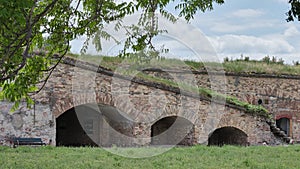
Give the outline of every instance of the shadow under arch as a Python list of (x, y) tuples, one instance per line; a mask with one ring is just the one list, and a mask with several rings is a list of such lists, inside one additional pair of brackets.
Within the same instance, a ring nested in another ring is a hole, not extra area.
[[(87, 123), (86, 126), (81, 125), (81, 124), (77, 116), (75, 110), (76, 112), (75, 107), (74, 107), (70, 109), (61, 114), (60, 116), (56, 118), (56, 145), (59, 146), (97, 146), (97, 141), (90, 137), (90, 135), (94, 134), (94, 128), (98, 128), (93, 124)], [(86, 108), (87, 114), (90, 117), (96, 119), (100, 119), (101, 115), (97, 112), (93, 111), (92, 109)], [(85, 121), (88, 122), (88, 119)]]
[(154, 123), (151, 127), (151, 145), (186, 145), (184, 146), (192, 145), (196, 143), (195, 132), (195, 128), (193, 123), (186, 119), (182, 117), (178, 116), (170, 116), (162, 118)]
[(209, 136), (208, 142), (208, 146), (217, 146), (230, 145), (247, 146), (248, 144), (248, 138), (247, 134), (243, 131), (237, 128), (233, 127), (221, 127), (223, 128), (219, 128), (212, 132)]
[(102, 104), (84, 104), (72, 108), (66, 111), (56, 118), (56, 146), (98, 146), (109, 147), (113, 145), (124, 146), (130, 145), (131, 143), (129, 139), (133, 134), (133, 122), (127, 114), (122, 112), (111, 106)]

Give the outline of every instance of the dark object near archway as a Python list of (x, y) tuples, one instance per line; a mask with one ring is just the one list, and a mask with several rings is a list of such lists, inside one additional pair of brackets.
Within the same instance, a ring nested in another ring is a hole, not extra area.
[(263, 103), (262, 99), (259, 99), (258, 102), (259, 106), (260, 105)]

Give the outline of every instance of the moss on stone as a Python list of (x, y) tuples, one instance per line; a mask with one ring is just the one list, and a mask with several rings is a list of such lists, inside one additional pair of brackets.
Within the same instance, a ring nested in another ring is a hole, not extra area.
[[(123, 63), (121, 64), (130, 65), (125, 67), (127, 69), (118, 69), (118, 73), (124, 76), (130, 76), (133, 74), (138, 78), (144, 81), (147, 81), (153, 84), (154, 83), (172, 87), (192, 93), (199, 93), (200, 96), (208, 100), (213, 101), (225, 101), (228, 106), (232, 105), (252, 115), (266, 117), (264, 118), (270, 119), (272, 118), (268, 111), (264, 107), (255, 105), (245, 102), (239, 100), (235, 97), (231, 96), (227, 96), (216, 92), (209, 89), (200, 87), (192, 86), (183, 82), (178, 83), (168, 79), (163, 78), (150, 75), (137, 70), (140, 67), (136, 65), (130, 66), (131, 59), (127, 59), (125, 64), (123, 59), (118, 57), (102, 57), (100, 65), (112, 71), (118, 68), (118, 64)], [(204, 64), (196, 62), (190, 61), (185, 61), (186, 64), (191, 65), (193, 69), (198, 69), (203, 68)], [(87, 56), (85, 59), (86, 62), (93, 63), (98, 63), (94, 61), (97, 60), (97, 56)], [(178, 64), (176, 59), (170, 59), (170, 63), (166, 66), (170, 66), (172, 64)], [(168, 58), (161, 61), (164, 62), (168, 62)], [(73, 56), (72, 58), (77, 58)], [(159, 66), (158, 64), (154, 66)], [(80, 57), (83, 58), (85, 57)], [(164, 65), (166, 64), (161, 64)]]

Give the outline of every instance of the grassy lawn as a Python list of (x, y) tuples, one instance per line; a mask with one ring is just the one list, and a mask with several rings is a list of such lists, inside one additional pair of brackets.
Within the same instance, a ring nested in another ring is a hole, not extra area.
[[(195, 168), (208, 169), (215, 169), (250, 168), (257, 169), (261, 168), (270, 169), (286, 169), (299, 168), (300, 164), (300, 146), (296, 145), (285, 147), (281, 146), (275, 147), (258, 146), (242, 147), (225, 146), (223, 147), (209, 147), (198, 145), (200, 146), (174, 148), (163, 154), (154, 157), (138, 159), (121, 157), (110, 153), (100, 148), (78, 148), (56, 147), (38, 147), (34, 148), (30, 147), (19, 147), (14, 149), (7, 147), (0, 147), (0, 169), (13, 168), (60, 168), (64, 169), (69, 168), (77, 169), (80, 168), (84, 169), (89, 168), (120, 168), (131, 169), (129, 168), (143, 169), (160, 168), (165, 169), (169, 168), (176, 169), (182, 168), (191, 169)], [(148, 151), (144, 148), (140, 148), (140, 151)]]

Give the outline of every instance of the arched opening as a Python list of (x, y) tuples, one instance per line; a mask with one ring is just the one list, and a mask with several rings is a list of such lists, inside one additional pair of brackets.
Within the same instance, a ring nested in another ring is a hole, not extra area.
[(115, 108), (111, 106), (98, 104), (86, 104), (71, 108), (65, 112), (56, 119), (56, 146), (98, 146), (109, 147), (113, 145), (122, 146), (127, 146), (133, 144), (128, 136), (132, 136), (133, 130), (133, 124), (131, 120), (123, 113), (119, 111)]
[(209, 146), (213, 145), (215, 146), (232, 145), (247, 146), (247, 134), (242, 131), (241, 130), (234, 127), (223, 127), (218, 129), (217, 129), (209, 136), (208, 143)]
[(56, 119), (56, 145), (59, 146), (97, 146), (97, 142), (99, 139), (97, 134), (99, 127), (101, 116), (101, 114), (89, 108), (85, 107), (86, 114), (86, 118), (83, 120), (83, 124), (81, 124), (76, 113), (76, 108), (73, 107), (65, 112)]
[(193, 145), (195, 142), (194, 129), (194, 125), (188, 120), (184, 118), (176, 116), (169, 116), (171, 117), (166, 117), (161, 119), (155, 123), (151, 126), (151, 144), (154, 145)]
[(281, 119), (277, 119), (276, 122), (276, 126), (281, 129), (281, 130), (285, 132), (285, 135), (286, 133), (288, 137), (290, 134), (290, 119), (288, 118), (279, 118)]

